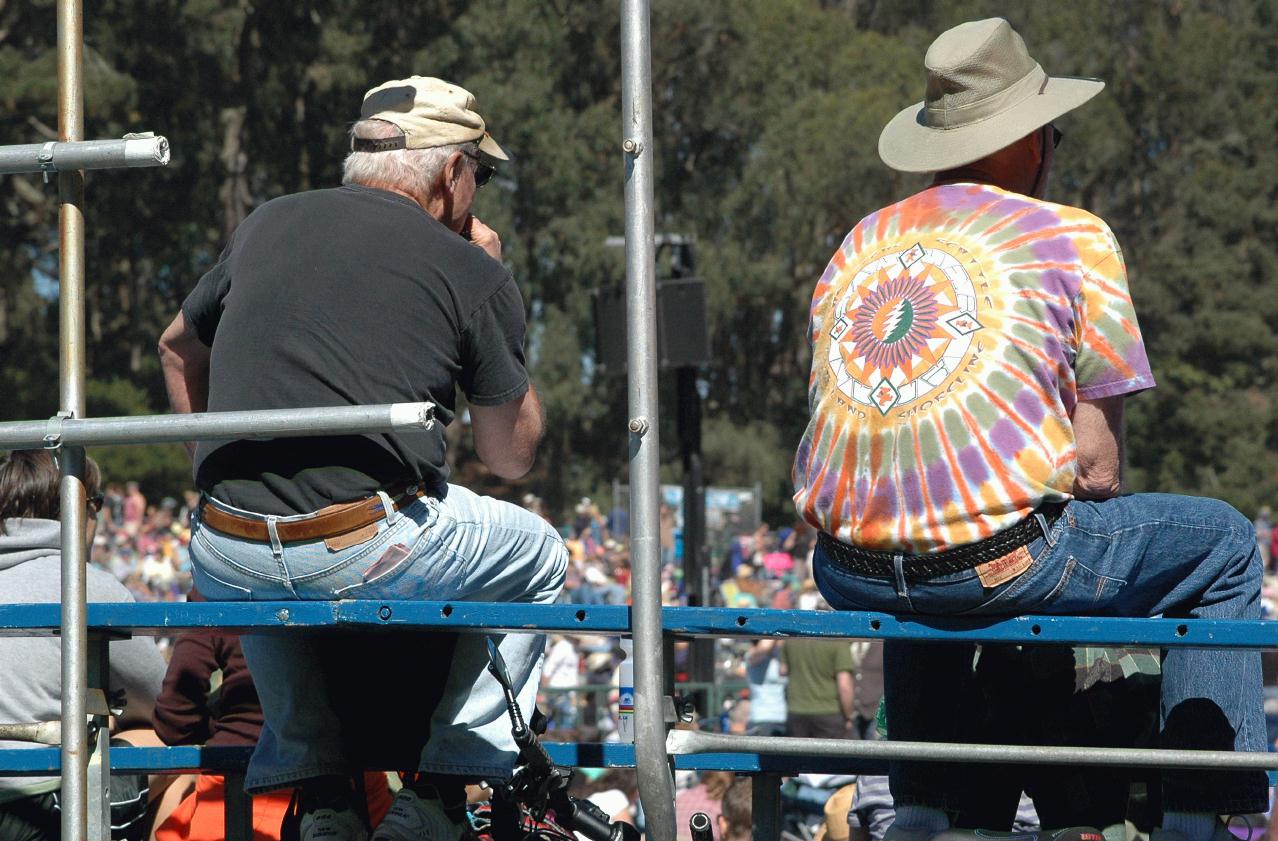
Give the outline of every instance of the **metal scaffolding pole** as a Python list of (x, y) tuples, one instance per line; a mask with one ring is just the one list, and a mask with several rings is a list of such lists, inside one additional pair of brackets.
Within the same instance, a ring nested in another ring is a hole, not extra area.
[(631, 504), (632, 619), (635, 659), (635, 735), (638, 781), (649, 837), (653, 841), (675, 841), (674, 785), (665, 750), (659, 532), (659, 450), (657, 388), (656, 315), (650, 34), (649, 0), (621, 0), (622, 135), (625, 158), (625, 222), (629, 433)]
[(434, 403), (425, 402), (375, 405), (201, 413), (160, 416), (115, 417), (87, 419), (56, 417), (47, 421), (0, 422), (0, 451), (59, 446), (90, 446), (285, 437), (325, 434), (375, 433), (409, 428), (428, 429), (434, 424)]
[(0, 146), (0, 174), (44, 172), (59, 172), (77, 170), (166, 166), (170, 159), (169, 143), (165, 137), (145, 134), (127, 136), (121, 139)]
[[(61, 837), (70, 841), (83, 841), (88, 838), (89, 797), (87, 768), (91, 746), (85, 722), (87, 711), (86, 534), (87, 514), (84, 450), (75, 447), (63, 450), (60, 457), (61, 555), (61, 719), (75, 724), (64, 729), (61, 751)], [(59, 282), (60, 353), (59, 408), (65, 416), (81, 418), (85, 415), (84, 244), (84, 173), (76, 170), (59, 173)], [(57, 8), (58, 100), (59, 141), (68, 142), (83, 141), (83, 18), (80, 0), (59, 0)]]
[(673, 754), (726, 753), (757, 753), (761, 755), (956, 762), (1070, 765), (1170, 768), (1278, 769), (1278, 753), (1172, 749), (1154, 749), (913, 742), (874, 741), (808, 738), (739, 736), (688, 731), (672, 731), (667, 738), (667, 748)]

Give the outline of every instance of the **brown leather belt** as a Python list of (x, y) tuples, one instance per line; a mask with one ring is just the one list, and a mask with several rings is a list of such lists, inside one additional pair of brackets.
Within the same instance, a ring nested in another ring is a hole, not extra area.
[[(328, 539), (347, 534), (380, 521), (387, 513), (380, 496), (375, 495), (362, 500), (330, 506), (303, 520), (277, 521), (276, 530), (280, 541), (285, 543)], [(266, 520), (246, 517), (224, 511), (205, 502), (200, 506), (200, 518), (204, 525), (231, 536), (259, 542), (270, 542)], [(424, 485), (401, 485), (387, 491), (392, 501), (392, 507), (396, 510), (427, 494)]]

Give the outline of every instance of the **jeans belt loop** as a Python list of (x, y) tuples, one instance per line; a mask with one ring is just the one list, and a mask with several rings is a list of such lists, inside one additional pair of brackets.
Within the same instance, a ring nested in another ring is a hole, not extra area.
[(1032, 515), (1034, 516), (1042, 534), (1044, 540), (1050, 547), (1051, 541), (1049, 535), (1049, 528), (1046, 514), (1040, 512), (1036, 512)]
[(395, 508), (390, 496), (383, 490), (378, 490), (376, 495), (380, 498), (385, 513), (385, 517), (388, 527), (394, 525), (401, 515)]
[(909, 595), (903, 567), (904, 556), (901, 552), (893, 553), (893, 569), (896, 588), (898, 597), (905, 598)]
[(273, 553), (277, 558), (281, 558), (283, 554), (283, 547), (278, 532), (278, 517), (275, 515), (268, 515), (266, 519), (266, 525)]

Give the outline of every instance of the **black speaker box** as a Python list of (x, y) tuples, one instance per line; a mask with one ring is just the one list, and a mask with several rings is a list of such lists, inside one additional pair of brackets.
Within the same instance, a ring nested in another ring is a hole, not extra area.
[[(659, 364), (663, 367), (698, 366), (710, 362), (710, 353), (704, 283), (695, 277), (662, 281), (657, 284), (657, 341)], [(595, 290), (596, 360), (601, 367), (623, 369), (626, 364), (627, 346), (626, 300), (624, 288), (614, 287)]]

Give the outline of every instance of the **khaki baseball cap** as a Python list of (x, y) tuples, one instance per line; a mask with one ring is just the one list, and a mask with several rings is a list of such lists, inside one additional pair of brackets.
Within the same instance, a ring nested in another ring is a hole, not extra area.
[(509, 156), (486, 131), (486, 123), (476, 110), (475, 97), (464, 88), (434, 77), (413, 76), (406, 79), (389, 81), (369, 90), (364, 97), (360, 118), (384, 120), (397, 125), (404, 133), (404, 137), (393, 140), (403, 142), (360, 141), (361, 150), (378, 151), (395, 148), (419, 149), (477, 141), (480, 155), (494, 161), (509, 161)]

